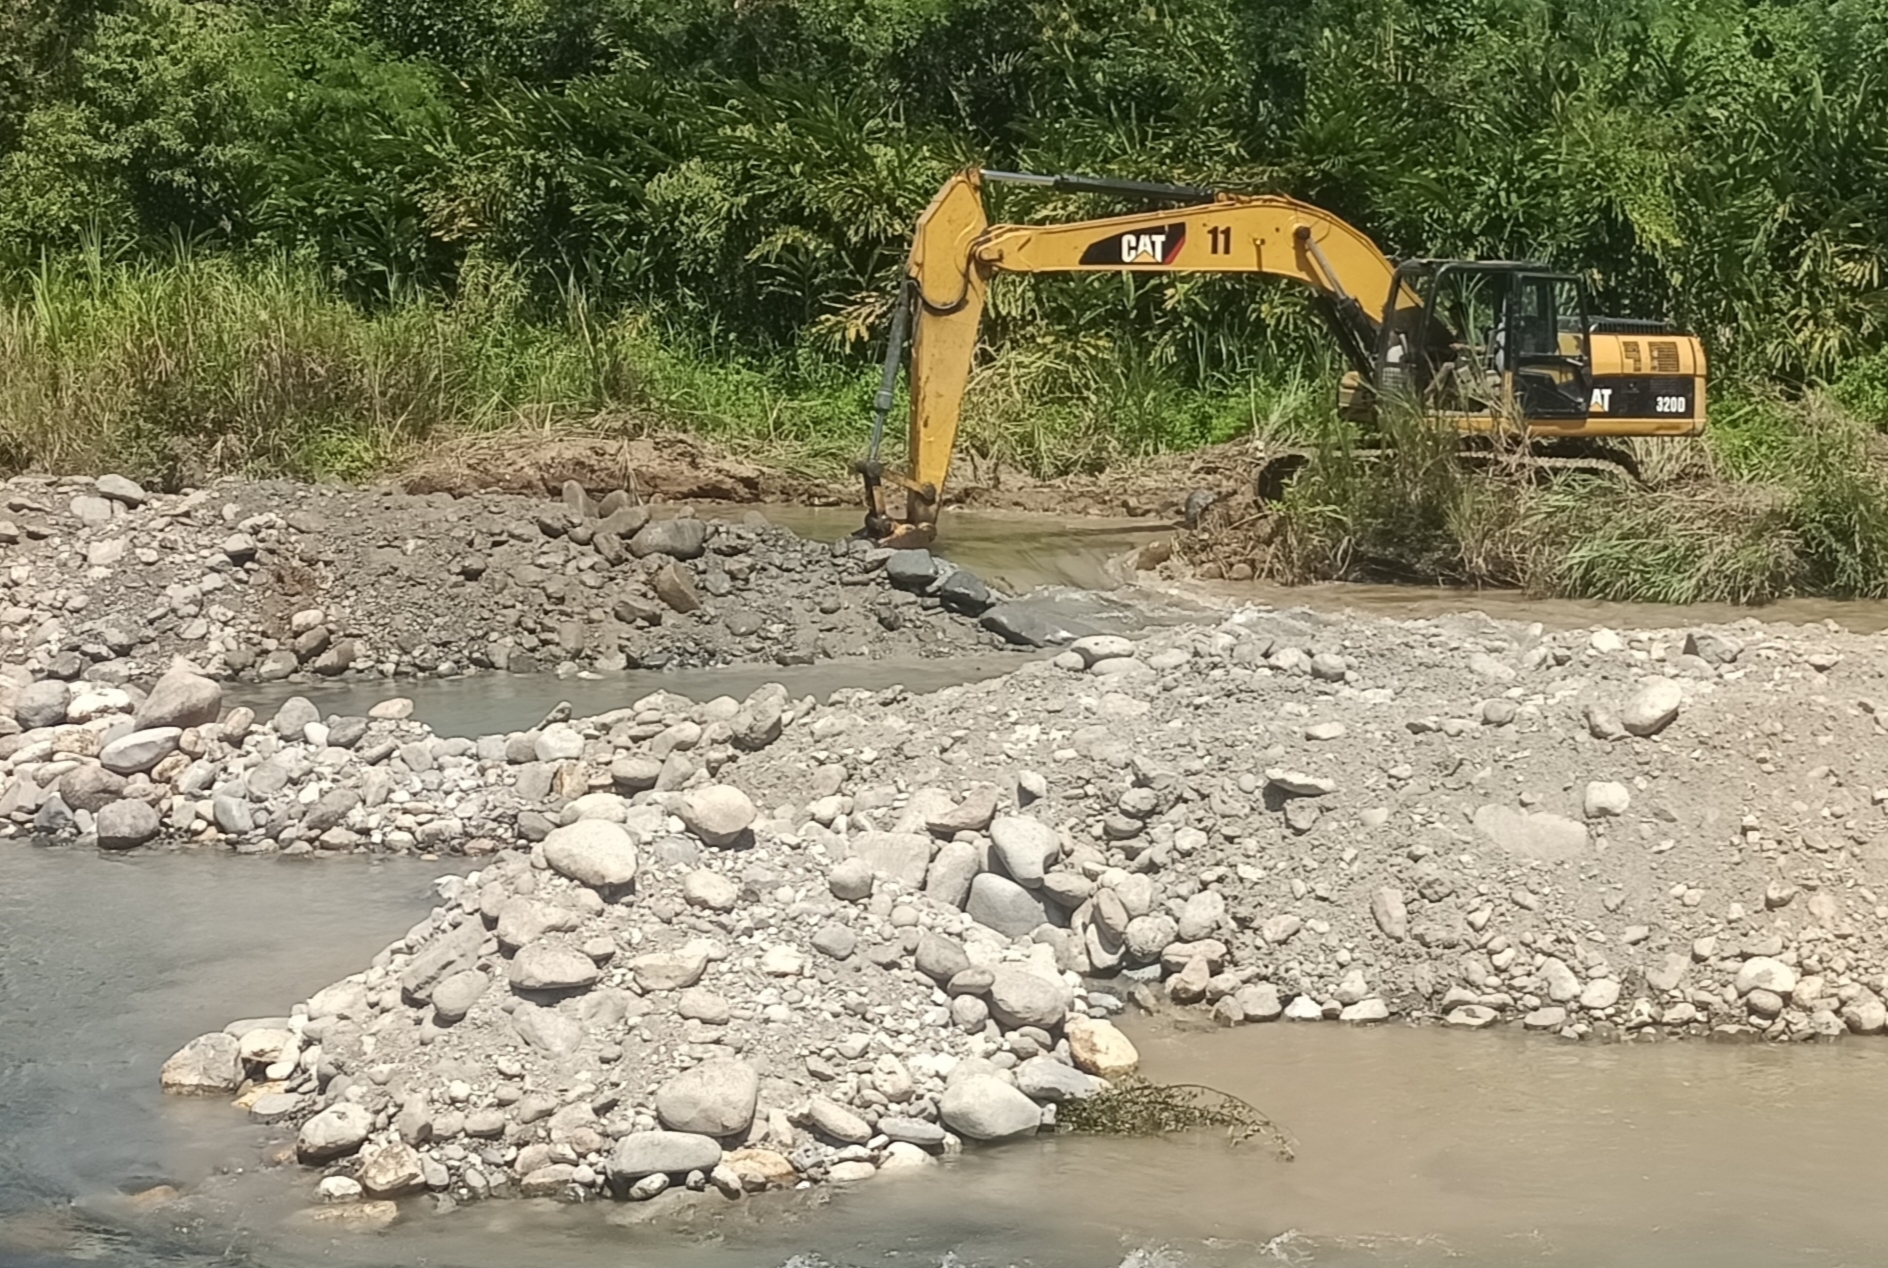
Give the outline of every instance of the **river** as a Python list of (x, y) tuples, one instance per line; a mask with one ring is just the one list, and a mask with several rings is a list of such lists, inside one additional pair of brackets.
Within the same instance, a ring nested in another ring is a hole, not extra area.
[(420, 1198), (391, 1230), (370, 1236), (299, 1233), (288, 1219), (311, 1182), (297, 1170), (215, 1179), (182, 1221), (174, 1212), (140, 1212), (118, 1195), (164, 1181), (192, 1190), (213, 1172), (251, 1165), (260, 1133), (221, 1103), (160, 1097), (154, 1070), (181, 1040), (237, 1015), (267, 1013), (349, 971), (428, 909), (435, 864), (149, 856), (123, 858), (15, 845), (0, 853), (0, 1238), (0, 1264), (299, 1264), (618, 1265), (625, 1262), (718, 1268), (752, 1265), (1238, 1265), (1265, 1254), (1302, 1264), (1858, 1264), (1878, 1261), (1878, 1125), (1888, 1107), (1888, 1046), (1858, 1043), (1788, 1048), (1690, 1043), (1602, 1046), (1526, 1036), (1394, 1027), (1364, 1030), (1278, 1025), (1225, 1031), (1144, 1020), (1133, 1031), (1154, 1079), (1205, 1082), (1251, 1100), (1292, 1132), (1298, 1157), (1285, 1163), (1256, 1141), (1234, 1146), (1214, 1132), (1161, 1140), (1064, 1137), (968, 1155), (927, 1176), (885, 1179), (839, 1194), (711, 1202), (690, 1221), (644, 1225), (630, 1219), (653, 1209), (498, 1202), (438, 1215)]
[[(1341, 1265), (1745, 1265), (1877, 1263), (1877, 1126), (1888, 1103), (1888, 1045), (1568, 1044), (1541, 1036), (1277, 1025), (1224, 1031), (1144, 1019), (1133, 1028), (1152, 1078), (1206, 1082), (1249, 1099), (1293, 1133), (1296, 1161), (1208, 1133), (1158, 1141), (1062, 1137), (967, 1155), (926, 1176), (878, 1179), (856, 1190), (707, 1203), (684, 1218), (645, 1223), (650, 1208), (501, 1202), (438, 1214), (428, 1198), (408, 1202), (394, 1227), (377, 1235), (305, 1231), (292, 1220), (311, 1188), (307, 1173), (251, 1171), (262, 1132), (221, 1103), (160, 1097), (156, 1068), (186, 1038), (238, 1016), (268, 1014), (355, 969), (430, 909), (432, 880), (453, 865), (402, 859), (305, 861), (157, 853), (120, 858), (9, 842), (0, 851), (0, 1265), (418, 1265), (854, 1266), (1092, 1265), (1173, 1268), (1272, 1262)], [(528, 722), (572, 689), (570, 681), (486, 678), (412, 688), (428, 721), (459, 733)], [(1440, 603), (1550, 621), (1658, 624), (1661, 610), (1530, 605), (1507, 596), (1416, 596), (1400, 591), (1404, 612)], [(783, 671), (735, 670), (582, 685), (627, 700), (657, 684), (699, 694), (734, 693)], [(1045, 546), (1041, 558), (1103, 560), (1143, 530), (1118, 527)], [(985, 668), (881, 664), (872, 681), (923, 689)], [(1879, 609), (1823, 604), (1764, 616), (1880, 629)], [(984, 547), (998, 570), (1020, 530), (1015, 517), (989, 517)], [(191, 1194), (185, 1205), (142, 1209), (123, 1196), (163, 1182)], [(1375, 591), (1319, 589), (1288, 601), (1377, 608)], [(1075, 585), (1089, 564), (1016, 563), (1034, 579)], [(334, 688), (329, 707), (385, 691)]]

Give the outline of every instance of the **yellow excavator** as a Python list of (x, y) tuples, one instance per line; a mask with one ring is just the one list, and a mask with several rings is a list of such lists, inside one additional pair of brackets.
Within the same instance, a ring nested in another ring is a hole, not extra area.
[[(1660, 321), (1592, 316), (1582, 279), (1537, 262), (1388, 258), (1366, 235), (1324, 210), (1287, 197), (1080, 176), (1053, 176), (969, 169), (942, 187), (917, 222), (888, 342), (867, 455), (858, 465), (868, 502), (865, 535), (887, 546), (918, 546), (933, 540), (990, 280), (1000, 272), (1237, 273), (1288, 277), (1310, 287), (1350, 367), (1338, 388), (1340, 416), (1369, 428), (1388, 408), (1408, 408), (1457, 431), (1468, 448), (1519, 437), (1541, 455), (1630, 465), (1630, 458), (1605, 443), (1622, 437), (1695, 437), (1705, 426), (1705, 356), (1699, 340)], [(1044, 225), (991, 225), (982, 200), (985, 183), (1025, 184), (1179, 205), (1103, 219)], [(885, 471), (878, 454), (910, 336), (907, 472)], [(885, 497), (888, 483), (904, 493), (904, 515), (895, 519)]]

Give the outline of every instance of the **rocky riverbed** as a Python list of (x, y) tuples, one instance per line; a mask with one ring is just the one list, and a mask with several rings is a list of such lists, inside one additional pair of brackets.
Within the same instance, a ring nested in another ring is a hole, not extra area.
[(173, 495), (150, 494), (124, 477), (49, 479), (20, 477), (0, 486), (0, 661), (58, 680), (117, 686), (148, 680), (181, 655), (212, 679), (273, 682), (346, 677), (428, 677), (495, 669), (517, 672), (682, 668), (735, 663), (803, 664), (845, 657), (942, 656), (1036, 643), (1047, 633), (1041, 613), (1007, 604), (967, 570), (885, 569), (889, 553), (859, 542), (815, 543), (772, 526), (756, 511), (728, 523), (697, 518), (688, 507), (640, 505), (620, 490), (596, 496), (571, 483), (556, 502), (503, 493), (413, 495), (390, 486), (370, 489), (235, 481)]
[[(1106, 1019), (1128, 1004), (1196, 1010), (1221, 1024), (1429, 1022), (1467, 1028), (1514, 1026), (1566, 1040), (1701, 1038), (1833, 1039), (1888, 1030), (1885, 765), (1876, 710), (1884, 660), (1869, 641), (1824, 629), (1554, 632), (1472, 616), (1419, 622), (1241, 609), (1215, 625), (1079, 639), (1052, 661), (926, 696), (842, 691), (824, 703), (774, 690), (699, 705), (655, 695), (626, 710), (473, 741), (439, 741), (397, 716), (369, 722), (385, 797), (336, 796), (348, 768), (297, 701), (275, 719), (222, 733), (230, 767), (260, 769), (291, 749), (313, 756), (268, 797), (320, 817), (287, 848), (462, 848), (485, 854), (477, 871), (442, 883), (438, 908), (361, 971), (285, 1008), (194, 1041), (164, 1066), (168, 1089), (226, 1095), (278, 1134), (272, 1159), (309, 1168), (311, 1192), (371, 1223), (402, 1193), (721, 1201), (772, 1189), (925, 1169), (943, 1152), (1038, 1134), (1069, 1099), (1095, 1095), (1134, 1070), (1134, 1050)], [(448, 786), (480, 807), (451, 831), (416, 829), (420, 797), (436, 811)]]
[[(659, 1198), (647, 1210), (926, 1167), (962, 1147), (1032, 1136), (1134, 1071), (1134, 1049), (1107, 1020), (1126, 1006), (1187, 1009), (1228, 1026), (1278, 1022), (1516, 1027), (1567, 1040), (1681, 1037), (1828, 1039), (1888, 1031), (1888, 758), (1881, 744), (1884, 658), (1872, 641), (1813, 626), (1563, 632), (1473, 615), (1420, 621), (1247, 608), (1135, 638), (1086, 632), (925, 554), (807, 543), (759, 522), (720, 525), (571, 490), (560, 503), (242, 486), (156, 499), (111, 480), (9, 483), (0, 709), (0, 833), (115, 849), (208, 847), (298, 855), (406, 852), (469, 858), (432, 913), (352, 976), (192, 1042), (163, 1065), (167, 1090), (227, 1096), (269, 1133), (269, 1161), (307, 1168), (316, 1217), (375, 1224), (399, 1195)], [(581, 693), (525, 732), (442, 739), (393, 694), (361, 716), (328, 715), (301, 695), (260, 716), (226, 699), (228, 681), (551, 665), (569, 672), (628, 663), (632, 655), (756, 661), (1064, 643), (1004, 677), (924, 695), (844, 690), (823, 701), (775, 687), (698, 703), (664, 693), (593, 715)], [(728, 617), (770, 603), (773, 624), (736, 635)], [(643, 601), (661, 606), (658, 621), (619, 619)]]

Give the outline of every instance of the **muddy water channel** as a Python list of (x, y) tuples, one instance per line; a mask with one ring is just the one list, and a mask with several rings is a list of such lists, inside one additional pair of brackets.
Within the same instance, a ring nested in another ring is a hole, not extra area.
[[(236, 1014), (265, 1011), (344, 973), (427, 909), (435, 865), (328, 860), (316, 863), (158, 855), (126, 860), (18, 846), (0, 856), (0, 1264), (515, 1265), (1009, 1265), (1462, 1264), (1753, 1265), (1879, 1262), (1879, 1124), (1888, 1113), (1888, 1049), (1864, 1043), (1789, 1048), (1704, 1044), (1601, 1046), (1517, 1035), (1279, 1025), (1222, 1032), (1144, 1021), (1134, 1031), (1152, 1078), (1211, 1083), (1265, 1108), (1296, 1138), (1296, 1161), (1210, 1133), (1160, 1140), (1061, 1137), (968, 1155), (927, 1176), (878, 1180), (852, 1191), (711, 1203), (663, 1224), (638, 1222), (652, 1207), (496, 1202), (443, 1214), (419, 1198), (387, 1232), (342, 1235), (298, 1229), (290, 1217), (310, 1179), (298, 1170), (241, 1175), (260, 1132), (219, 1103), (160, 1098), (153, 1071), (179, 1040)], [(162, 1181), (193, 1193), (184, 1205), (141, 1212), (121, 1195)]]

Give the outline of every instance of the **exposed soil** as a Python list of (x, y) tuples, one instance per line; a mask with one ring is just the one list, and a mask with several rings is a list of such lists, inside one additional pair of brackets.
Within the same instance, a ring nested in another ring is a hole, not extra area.
[[(456, 439), (428, 452), (392, 477), (409, 494), (448, 493), (458, 496), (495, 491), (542, 497), (556, 496), (566, 482), (575, 481), (594, 491), (625, 488), (651, 502), (795, 503), (812, 506), (847, 506), (860, 503), (858, 480), (831, 465), (808, 471), (758, 460), (733, 448), (673, 433), (625, 437), (574, 434), (562, 430), (553, 434), (518, 433)], [(1234, 442), (1184, 454), (1161, 455), (1125, 462), (1106, 471), (1046, 479), (962, 452), (955, 459), (945, 499), (948, 506), (1085, 515), (1181, 518), (1188, 495), (1196, 489), (1231, 491), (1250, 468), (1250, 444)]]

